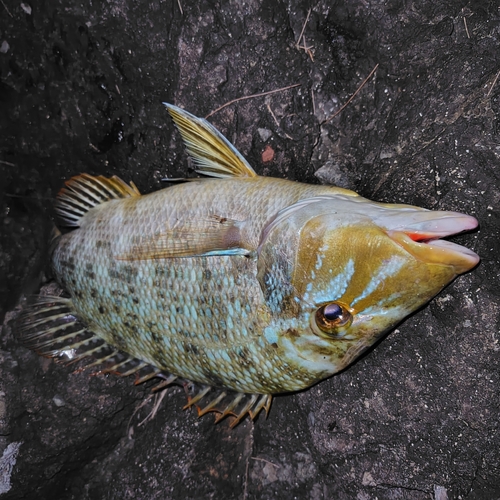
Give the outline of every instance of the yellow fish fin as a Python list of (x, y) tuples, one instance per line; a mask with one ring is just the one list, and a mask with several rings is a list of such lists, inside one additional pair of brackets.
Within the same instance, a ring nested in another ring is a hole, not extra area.
[(241, 232), (242, 222), (214, 215), (206, 219), (198, 219), (194, 221), (186, 221), (174, 227), (153, 235), (141, 235), (136, 238), (125, 252), (114, 257), (118, 260), (151, 260), (184, 257), (223, 255), (249, 255), (254, 249), (242, 239)]
[(164, 103), (181, 134), (188, 151), (196, 166), (196, 172), (209, 176), (216, 177), (256, 177), (257, 175), (253, 169), (243, 157), (229, 141), (216, 129), (210, 123), (168, 103)]
[(82, 174), (72, 178), (65, 182), (65, 186), (58, 193), (54, 207), (57, 215), (63, 225), (71, 227), (78, 227), (80, 224), (80, 219), (85, 215), (87, 211), (96, 206), (112, 199), (117, 199), (142, 196), (133, 182), (129, 185), (116, 176), (109, 178), (102, 176), (93, 176), (86, 174)]

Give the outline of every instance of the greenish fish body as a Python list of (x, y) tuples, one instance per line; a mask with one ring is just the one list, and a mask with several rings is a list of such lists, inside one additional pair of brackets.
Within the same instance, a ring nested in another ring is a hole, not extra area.
[[(57, 279), (71, 299), (42, 298), (21, 318), (19, 331), (26, 344), (46, 355), (93, 356), (129, 367), (122, 374), (153, 366), (152, 376), (166, 374), (202, 385), (192, 402), (200, 401), (212, 386), (224, 391), (205, 408), (237, 416), (237, 422), (247, 411), (253, 415), (268, 405), (272, 394), (303, 389), (341, 370), (397, 323), (428, 301), (459, 274), (477, 265), (478, 257), (472, 251), (439, 238), (477, 227), (475, 218), (454, 212), (435, 212), (411, 206), (376, 203), (341, 188), (311, 185), (257, 176), (233, 146), (208, 123), (173, 106), (167, 105), (200, 172), (217, 178), (191, 180), (145, 196), (119, 179), (81, 175), (69, 181), (58, 197), (55, 207), (64, 224), (75, 228), (55, 241), (52, 261)], [(221, 404), (230, 389), (236, 393), (229, 403)], [(245, 394), (252, 395), (251, 402), (241, 407)], [(126, 353), (122, 361), (117, 361), (117, 352)], [(102, 355), (103, 344), (112, 350)]]

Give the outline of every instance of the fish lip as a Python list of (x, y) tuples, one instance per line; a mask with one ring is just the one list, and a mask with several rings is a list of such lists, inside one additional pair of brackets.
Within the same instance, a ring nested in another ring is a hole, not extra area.
[(415, 257), (424, 262), (451, 266), (455, 268), (456, 275), (469, 271), (479, 263), (480, 257), (473, 251), (463, 246), (440, 238), (451, 236), (474, 229), (478, 226), (478, 221), (473, 217), (456, 213), (449, 213), (440, 216), (436, 212), (436, 218), (426, 220), (424, 224), (411, 224), (403, 228), (388, 231), (388, 235)]
[(415, 214), (415, 221), (409, 224), (404, 224), (400, 227), (392, 227), (391, 229), (401, 231), (405, 233), (415, 241), (422, 241), (435, 240), (475, 229), (478, 225), (477, 219), (471, 216), (455, 212), (442, 212), (424, 211), (419, 213)]

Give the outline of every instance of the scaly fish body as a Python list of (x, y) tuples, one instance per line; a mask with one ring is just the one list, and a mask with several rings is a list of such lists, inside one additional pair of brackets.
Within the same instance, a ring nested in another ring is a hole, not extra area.
[[(52, 258), (57, 279), (71, 296), (71, 315), (98, 338), (159, 370), (209, 386), (226, 388), (242, 393), (267, 395), (302, 389), (344, 368), (384, 333), (430, 299), (459, 274), (472, 268), (479, 260), (473, 252), (438, 238), (476, 227), (475, 218), (452, 212), (433, 212), (413, 206), (374, 203), (340, 187), (316, 186), (257, 176), (237, 151), (208, 123), (172, 106), (167, 106), (201, 172), (227, 178), (194, 180), (143, 196), (120, 180), (81, 176), (70, 181), (60, 195), (56, 207), (64, 222), (78, 228), (58, 238)], [(35, 319), (26, 314), (21, 327), (29, 345), (53, 356), (82, 345), (90, 352), (89, 340), (76, 341), (75, 328), (66, 335), (69, 341), (62, 345), (63, 327), (47, 305)], [(39, 329), (48, 339), (44, 345), (39, 342)]]
[[(70, 294), (82, 320), (104, 340), (155, 366), (189, 379), (251, 393), (273, 393), (301, 389), (318, 380), (317, 370), (305, 370), (300, 365), (287, 362), (276, 342), (267, 340), (263, 332), (273, 324), (276, 306), (267, 301), (258, 278), (258, 255), (216, 255), (200, 257), (139, 258), (141, 252), (157, 254), (163, 244), (156, 237), (171, 231), (172, 244), (181, 239), (185, 230), (191, 235), (221, 224), (222, 219), (238, 221), (238, 241), (244, 241), (244, 247), (256, 253), (262, 232), (279, 211), (302, 198), (329, 191), (323, 187), (300, 184), (284, 180), (257, 177), (238, 180), (228, 179), (195, 181), (175, 186), (149, 195), (110, 201), (91, 209), (82, 220), (79, 229), (62, 236), (53, 256), (53, 265), (58, 280)], [(286, 313), (278, 317), (288, 320)], [(256, 214), (253, 207), (260, 207)]]

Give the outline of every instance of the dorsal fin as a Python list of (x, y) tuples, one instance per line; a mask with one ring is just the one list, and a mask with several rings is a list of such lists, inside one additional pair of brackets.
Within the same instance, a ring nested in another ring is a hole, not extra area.
[(62, 224), (71, 227), (78, 227), (80, 220), (88, 210), (100, 204), (113, 199), (141, 196), (141, 195), (134, 183), (127, 184), (117, 176), (109, 178), (102, 176), (93, 176), (86, 174), (82, 174), (72, 178), (65, 182), (65, 186), (60, 191), (57, 196), (54, 207), (57, 214)]
[(243, 157), (229, 141), (214, 127), (210, 123), (168, 103), (162, 103), (167, 107), (168, 111), (179, 130), (189, 153), (196, 165), (196, 172), (209, 176), (218, 177), (256, 177), (257, 175), (253, 169)]

